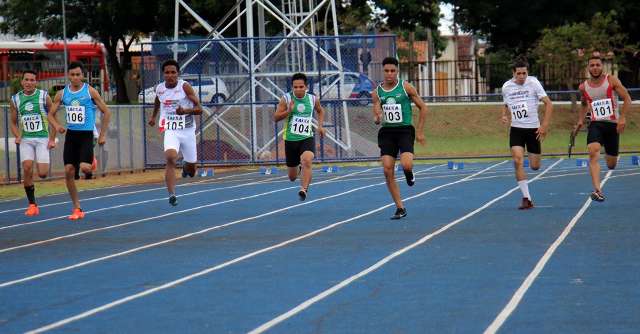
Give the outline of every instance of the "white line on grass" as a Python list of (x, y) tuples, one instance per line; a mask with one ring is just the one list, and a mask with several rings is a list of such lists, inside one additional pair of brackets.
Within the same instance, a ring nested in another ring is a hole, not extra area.
[[(0, 253), (3, 253), (20, 249), (48, 243), (73, 237), (116, 228), (130, 225), (151, 220), (162, 218), (209, 207), (255, 198), (287, 190), (298, 188), (298, 186), (292, 186), (290, 187), (282, 188), (257, 194), (216, 202), (191, 208), (182, 210), (175, 211), (160, 215), (145, 218), (105, 227), (92, 229), (48, 239), (21, 245), (2, 249), (0, 249)], [(368, 170), (365, 170), (314, 183), (314, 185), (325, 183), (331, 180), (343, 178), (365, 172)]]
[[(556, 240), (551, 245), (540, 259), (521, 285), (516, 291), (510, 300), (507, 304), (484, 332), (486, 334), (491, 334), (496, 333), (508, 318), (518, 306), (523, 297), (544, 268), (557, 249), (566, 238), (591, 204), (592, 200), (588, 198), (576, 215), (571, 220)], [(601, 183), (601, 189), (604, 185), (611, 176), (613, 170), (609, 170)]]
[[(274, 249), (280, 248), (297, 241), (313, 236), (322, 232), (383, 210), (395, 204), (391, 203), (384, 206), (336, 223), (326, 226), (322, 228), (283, 242), (244, 255), (207, 269), (164, 284), (157, 287), (145, 290), (136, 294), (125, 297), (112, 302), (76, 315), (39, 328), (26, 333), (40, 333), (60, 327), (128, 302), (178, 285), (217, 270), (270, 251)], [(418, 197), (445, 187), (470, 180), (474, 175), (478, 175), (484, 172), (504, 163), (505, 161), (491, 166), (475, 174), (456, 181), (435, 187), (431, 189), (410, 197), (407, 200)], [(385, 183), (380, 183), (376, 185), (381, 185)]]
[[(496, 202), (506, 197), (520, 188), (515, 187), (500, 196), (493, 199), (477, 209), (453, 221), (431, 233), (426, 235), (417, 241), (405, 247), (394, 252), (362, 271), (346, 279), (317, 295), (307, 300), (286, 312), (271, 320), (261, 325), (248, 333), (255, 334), (264, 332), (295, 315), (301, 312), (316, 303), (331, 295), (359, 279), (380, 268), (397, 257), (421, 245), (436, 236), (444, 232), (452, 227), (482, 211)], [(528, 182), (532, 182), (539, 178), (556, 165), (563, 160), (560, 159)]]

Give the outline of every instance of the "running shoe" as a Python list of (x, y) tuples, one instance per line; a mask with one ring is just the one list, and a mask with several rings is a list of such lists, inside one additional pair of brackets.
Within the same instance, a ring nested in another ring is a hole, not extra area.
[(521, 204), (518, 208), (520, 210), (525, 210), (534, 208), (534, 206), (531, 200), (530, 199), (525, 197), (524, 199), (523, 197)]
[(390, 218), (390, 219), (395, 220), (401, 219), (407, 215), (406, 209), (404, 208), (397, 208), (394, 215), (391, 217)]
[(169, 204), (173, 206), (176, 206), (177, 204), (177, 199), (176, 195), (171, 195), (169, 198)]
[(68, 218), (70, 219), (68, 220), (79, 220), (84, 218), (85, 214), (80, 208), (75, 208), (72, 213)]
[(307, 195), (307, 191), (305, 189), (301, 189), (298, 193), (298, 194), (300, 201), (302, 201), (306, 200)]
[(415, 183), (415, 178), (416, 180), (414, 173), (411, 171), (406, 171), (404, 172), (406, 179), (406, 183), (407, 181), (408, 186), (413, 186)]
[(39, 209), (36, 204), (30, 204), (25, 212), (26, 217), (27, 216), (35, 216), (39, 215)]
[(590, 196), (593, 201), (602, 202), (606, 199), (605, 198), (602, 192), (602, 191), (597, 190), (593, 192), (592, 192)]

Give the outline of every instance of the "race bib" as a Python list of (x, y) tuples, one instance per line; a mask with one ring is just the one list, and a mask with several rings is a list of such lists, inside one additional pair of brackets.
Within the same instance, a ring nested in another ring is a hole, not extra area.
[(386, 123), (401, 123), (403, 122), (403, 118), (402, 109), (400, 104), (384, 104), (382, 106), (384, 121)]
[(43, 130), (43, 122), (40, 114), (34, 114), (32, 115), (26, 115), (22, 116), (22, 120), (23, 128), (25, 132), (38, 132)]
[(512, 119), (516, 120), (520, 120), (528, 117), (528, 107), (526, 102), (519, 102), (517, 103), (513, 103), (509, 105), (511, 113), (512, 113)]
[(85, 120), (85, 107), (83, 106), (66, 106), (66, 120), (67, 124), (84, 124)]
[(164, 126), (166, 130), (181, 130), (185, 129), (186, 125), (185, 115), (167, 115), (165, 119), (165, 123)]
[(311, 136), (312, 124), (311, 117), (303, 117), (293, 116), (291, 121), (290, 130), (291, 134), (306, 136)]
[(616, 118), (611, 98), (606, 99), (596, 100), (591, 103), (592, 111), (592, 119), (597, 121), (606, 120), (615, 120)]

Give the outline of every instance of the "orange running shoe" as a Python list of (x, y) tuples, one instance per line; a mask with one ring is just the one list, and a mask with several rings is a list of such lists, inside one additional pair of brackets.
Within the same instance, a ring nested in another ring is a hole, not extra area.
[(80, 208), (74, 208), (73, 212), (72, 213), (68, 218), (70, 219), (68, 220), (79, 220), (84, 218), (85, 214)]
[(25, 213), (26, 216), (35, 216), (39, 215), (39, 209), (36, 204), (29, 204), (29, 206)]

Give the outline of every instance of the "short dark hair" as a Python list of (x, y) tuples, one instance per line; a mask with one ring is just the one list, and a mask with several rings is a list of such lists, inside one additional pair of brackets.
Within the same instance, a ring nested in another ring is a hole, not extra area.
[(382, 64), (384, 66), (388, 64), (391, 64), (396, 66), (397, 67), (399, 66), (399, 62), (397, 58), (393, 57), (387, 57), (383, 59)]
[(166, 66), (175, 66), (177, 71), (179, 72), (180, 71), (180, 67), (178, 62), (177, 61), (173, 59), (170, 59), (163, 62), (161, 67), (163, 72), (164, 72)]
[(523, 67), (528, 69), (529, 68), (529, 64), (525, 57), (519, 57), (515, 59), (512, 64), (512, 70), (515, 72), (517, 68), (519, 68)]
[(303, 80), (305, 85), (307, 85), (307, 76), (303, 73), (294, 73), (291, 79), (291, 83), (292, 83), (296, 80)]
[(602, 58), (599, 55), (595, 54), (593, 55), (591, 55), (588, 59), (587, 63), (592, 60), (600, 60), (598, 61), (602, 62)]
[(22, 78), (24, 79), (24, 75), (27, 74), (32, 74), (37, 77), (37, 73), (33, 70), (27, 69), (28, 70), (24, 70), (22, 74)]
[(77, 68), (80, 68), (83, 73), (84, 71), (84, 66), (82, 62), (76, 61), (70, 62), (67, 69), (70, 70)]

